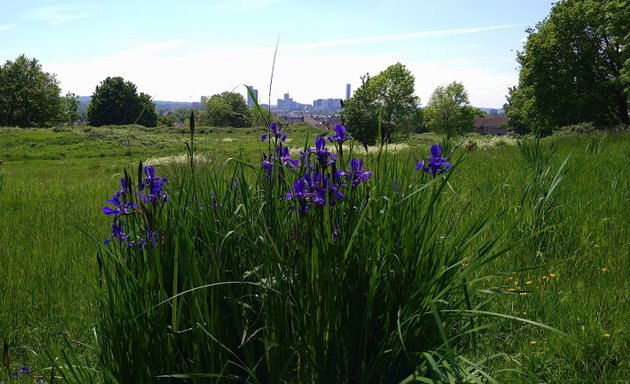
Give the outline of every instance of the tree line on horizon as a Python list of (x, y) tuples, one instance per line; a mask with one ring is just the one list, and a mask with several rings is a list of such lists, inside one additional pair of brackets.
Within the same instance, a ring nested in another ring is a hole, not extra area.
[[(584, 123), (597, 128), (608, 128), (629, 125), (628, 105), (630, 98), (630, 22), (630, 0), (613, 0), (605, 2), (582, 0), (562, 0), (554, 4), (549, 15), (535, 27), (527, 30), (528, 38), (516, 59), (520, 66), (518, 85), (510, 88), (504, 110), (508, 118), (508, 129), (517, 134), (535, 133), (541, 135), (549, 134), (562, 127)], [(414, 76), (402, 63), (395, 63), (373, 77), (367, 74), (361, 78), (361, 85), (350, 99), (343, 102), (342, 121), (355, 138), (367, 145), (376, 142), (380, 131), (381, 139), (388, 140), (396, 133), (430, 130), (452, 136), (473, 130), (473, 117), (483, 115), (482, 111), (471, 106), (464, 85), (456, 81), (448, 85), (437, 87), (424, 108), (414, 92)], [(62, 97), (56, 76), (43, 71), (37, 59), (21, 56), (0, 66), (0, 126), (36, 127), (75, 123), (79, 116), (77, 96), (71, 92)], [(149, 95), (138, 91), (134, 84), (119, 77), (108, 77), (97, 86), (87, 109), (85, 119), (89, 125), (128, 124), (135, 123), (149, 127), (174, 124), (188, 114), (186, 110), (160, 116)], [(264, 122), (260, 115), (248, 107), (243, 95), (233, 92), (225, 92), (211, 96), (200, 113), (199, 122), (211, 126), (245, 127)]]
[[(366, 144), (374, 144), (379, 128), (384, 138), (388, 139), (392, 133), (399, 131), (421, 131), (426, 128), (451, 135), (473, 129), (472, 117), (483, 112), (470, 106), (467, 93), (462, 84), (455, 82), (445, 87), (438, 87), (426, 107), (421, 108), (419, 99), (414, 93), (414, 75), (402, 64), (396, 63), (372, 78), (368, 74), (362, 78), (362, 84), (353, 97), (345, 103), (342, 119), (358, 140)], [(7, 61), (0, 69), (0, 126), (43, 127), (59, 124), (73, 124), (78, 118), (78, 96), (69, 93), (64, 97), (60, 97), (60, 90), (56, 76), (43, 71), (37, 59), (21, 55), (14, 61)], [(137, 124), (153, 128), (159, 124), (173, 125), (175, 120), (187, 115), (187, 111), (173, 115), (159, 116), (149, 94), (138, 92), (136, 85), (119, 77), (107, 77), (95, 89), (86, 110), (85, 121), (92, 126)], [(198, 120), (202, 124), (221, 127), (245, 127), (263, 123), (263, 117), (256, 111), (249, 108), (243, 96), (238, 93), (226, 91), (210, 97), (203, 107)]]

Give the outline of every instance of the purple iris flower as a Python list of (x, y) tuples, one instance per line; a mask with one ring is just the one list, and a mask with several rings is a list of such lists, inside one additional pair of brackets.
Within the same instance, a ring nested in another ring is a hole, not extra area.
[[(112, 233), (110, 238), (104, 241), (105, 246), (114, 239), (131, 247), (138, 245), (143, 246), (147, 244), (147, 240), (140, 238), (137, 242), (131, 241), (127, 241), (128, 237), (123, 228), (124, 224), (122, 217), (137, 211), (138, 205), (131, 200), (133, 193), (132, 188), (128, 188), (126, 178), (121, 178), (120, 182), (122, 188), (114, 193), (114, 195), (106, 202), (114, 207), (106, 206), (102, 208), (102, 212), (106, 215), (112, 215)], [(163, 189), (163, 184), (169, 182), (167, 178), (156, 176), (154, 166), (144, 167), (145, 179), (139, 182), (138, 191), (134, 194), (141, 199), (144, 204), (150, 204), (154, 205), (159, 202), (163, 203), (169, 200), (168, 194)], [(152, 242), (153, 234), (147, 228), (148, 240)]]
[(335, 164), (333, 164), (332, 177), (332, 183), (326, 187), (330, 190), (331, 197), (332, 196), (331, 200), (331, 204), (334, 203), (335, 199), (342, 199), (346, 197), (341, 190), (346, 186), (344, 178), (345, 174), (344, 170), (337, 170)]
[(305, 178), (299, 178), (295, 180), (292, 190), (293, 191), (286, 194), (286, 200), (290, 200), (295, 198), (298, 202), (300, 206), (300, 214), (306, 214), (312, 205), (307, 201), (308, 196), (307, 189), (307, 182)]
[(351, 137), (350, 135), (347, 135), (345, 126), (341, 125), (336, 125), (335, 130), (335, 134), (331, 136), (328, 136), (328, 139), (331, 143), (336, 142), (341, 145), (347, 140), (352, 138)]
[(309, 188), (311, 197), (314, 203), (320, 206), (325, 205), (326, 199), (326, 193), (327, 191), (325, 179), (321, 173), (317, 173), (311, 174), (305, 174), (305, 180), (309, 180)]
[(316, 149), (310, 148), (310, 153), (314, 153), (317, 157), (318, 162), (322, 169), (324, 169), (335, 162), (337, 158), (337, 156), (333, 154), (325, 147), (326, 143), (326, 139), (322, 136), (316, 137)]
[(285, 146), (282, 151), (281, 158), (281, 160), (283, 164), (291, 169), (295, 169), (299, 167), (299, 161), (292, 158), (289, 152), (289, 148)]
[(212, 204), (212, 208), (215, 209), (217, 208), (217, 203), (216, 196), (213, 190), (211, 193)]
[(112, 232), (114, 236), (118, 241), (122, 243), (126, 238), (127, 237), (123, 230), (123, 224), (122, 222), (114, 221), (112, 225)]
[(435, 144), (430, 147), (431, 156), (428, 156), (417, 164), (416, 170), (422, 170), (427, 173), (430, 173), (434, 177), (449, 170), (451, 168), (451, 164), (446, 159), (442, 157), (442, 148), (439, 144)]
[(116, 220), (117, 217), (131, 213), (133, 210), (137, 209), (137, 205), (130, 201), (125, 201), (125, 194), (127, 191), (125, 178), (120, 178), (121, 185), (121, 189), (115, 192), (111, 199), (105, 201), (115, 207), (113, 208), (108, 206), (102, 207), (102, 212), (106, 215), (114, 215)]
[(145, 181), (139, 184), (139, 189), (142, 193), (146, 188), (147, 192), (143, 194), (139, 193), (138, 195), (145, 204), (149, 203), (153, 204), (159, 202), (164, 202), (168, 201), (168, 194), (162, 190), (163, 184), (168, 182), (168, 179), (163, 177), (155, 176), (155, 170), (153, 166), (144, 167), (144, 172), (146, 176)]
[(306, 183), (304, 179), (303, 178), (299, 178), (295, 180), (294, 185), (292, 189), (293, 192), (288, 192), (286, 195), (286, 199), (289, 200), (295, 197), (299, 200), (302, 200), (306, 198)]
[(353, 187), (358, 185), (363, 182), (369, 179), (372, 175), (371, 171), (365, 170), (363, 167), (363, 160), (359, 160), (353, 157), (350, 162), (350, 169), (346, 172), (350, 181), (350, 183)]
[[(270, 129), (271, 133), (276, 139), (280, 139), (283, 143), (286, 140), (287, 136), (277, 124), (276, 122), (271, 122), (270, 125)], [(268, 137), (269, 139), (270, 134), (264, 134), (261, 138), (261, 142), (262, 142), (266, 141)]]
[(20, 370), (15, 372), (10, 375), (12, 377), (16, 377), (22, 375), (29, 375), (30, 373), (29, 367), (27, 366), (25, 366), (20, 369)]
[(272, 166), (273, 168), (271, 161), (270, 161), (264, 156), (261, 166), (268, 176), (271, 176), (272, 170)]

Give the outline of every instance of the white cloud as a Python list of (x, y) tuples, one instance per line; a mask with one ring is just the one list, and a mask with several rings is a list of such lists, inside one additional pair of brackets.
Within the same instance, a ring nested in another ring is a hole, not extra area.
[[(68, 91), (83, 95), (91, 95), (98, 84), (108, 76), (121, 76), (137, 85), (139, 90), (147, 93), (159, 100), (197, 101), (202, 94), (207, 96), (227, 90), (235, 90), (245, 95), (244, 83), (259, 90), (260, 103), (268, 103), (269, 83), (274, 52), (274, 47), (222, 50), (190, 46), (187, 42), (180, 40), (168, 40), (139, 46), (111, 56), (87, 59), (80, 62), (60, 63), (50, 66), (46, 70), (57, 74), (64, 92)], [(352, 53), (352, 49), (334, 50), (318, 50), (318, 48), (355, 44), (358, 38), (279, 47), (271, 94), (272, 104), (287, 91), (295, 101), (309, 103), (318, 98), (340, 98), (345, 96), (345, 84), (351, 83), (354, 91), (360, 84), (360, 77), (367, 72), (374, 75), (397, 62), (403, 62), (416, 78), (416, 91), (425, 106), (434, 89), (440, 85), (446, 85), (456, 80), (464, 84), (469, 93), (471, 104), (482, 107), (499, 107), (503, 105), (508, 87), (517, 83), (518, 74), (511, 63), (504, 72), (479, 59), (467, 58), (437, 62), (414, 60), (391, 53)], [(475, 32), (470, 29), (460, 29), (366, 38), (359, 39), (366, 44), (399, 39), (423, 38)], [(508, 53), (505, 58), (495, 58), (491, 61), (506, 60)]]
[(505, 96), (508, 92), (508, 88), (518, 82), (518, 72), (497, 72), (493, 70), (489, 70), (481, 63), (470, 60), (459, 60), (457, 61), (431, 62), (419, 62), (411, 63), (408, 67), (416, 77), (416, 87), (417, 93), (421, 98), (422, 104), (426, 105), (433, 91), (439, 86), (444, 86), (456, 81), (462, 82), (469, 94), (469, 99), (472, 105), (480, 107), (501, 107), (505, 102)]
[(22, 15), (27, 19), (47, 22), (50, 26), (56, 26), (67, 22), (86, 18), (91, 16), (93, 12), (91, 8), (87, 6), (78, 4), (65, 4), (63, 5), (56, 5), (37, 7), (23, 13)]
[(0, 32), (6, 31), (11, 29), (15, 27), (17, 25), (14, 23), (10, 24), (1, 24), (0, 27)]

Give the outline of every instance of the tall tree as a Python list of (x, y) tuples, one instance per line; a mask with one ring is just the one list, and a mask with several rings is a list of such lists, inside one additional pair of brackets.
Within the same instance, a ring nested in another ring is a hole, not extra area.
[(252, 125), (251, 120), (249, 116), (250, 112), (246, 102), (242, 95), (238, 93), (226, 91), (212, 96), (210, 98), (205, 106), (205, 123), (212, 126), (223, 127), (247, 127)]
[(79, 111), (78, 113), (79, 106), (79, 102), (78, 97), (76, 94), (68, 92), (63, 99), (64, 107), (63, 117), (63, 121), (71, 126), (78, 120), (79, 116)]
[(444, 87), (440, 86), (436, 88), (424, 110), (425, 123), (428, 129), (437, 132), (443, 133), (450, 137), (466, 132), (471, 132), (474, 128), (473, 119), (480, 112), (470, 105), (467, 92), (463, 84), (456, 81)]
[(109, 125), (120, 125), (136, 123), (150, 127), (155, 127), (157, 124), (157, 114), (155, 110), (155, 106), (148, 95), (143, 93), (138, 96), (136, 87), (131, 81), (126, 81), (121, 77), (107, 77), (100, 85), (96, 87), (87, 110), (87, 116), (89, 124), (94, 126)]
[(140, 114), (138, 118), (137, 123), (146, 127), (156, 127), (158, 120), (158, 115), (154, 104), (151, 98), (148, 94), (144, 93), (140, 93), (138, 96)]
[(55, 76), (43, 71), (38, 61), (21, 55), (14, 61), (8, 61), (0, 67), (0, 125), (25, 127), (40, 126), (49, 126), (59, 121), (63, 112), (63, 101), (60, 95), (60, 89)]
[(376, 143), (378, 136), (380, 114), (376, 96), (374, 89), (371, 85), (371, 77), (367, 74), (361, 77), (362, 85), (356, 90), (351, 98), (343, 103), (342, 119), (348, 130), (356, 140), (360, 142), (365, 146)]
[(607, 126), (621, 123), (628, 124), (629, 79), (624, 77), (630, 67), (628, 43), (630, 30), (628, 21), (630, 4), (627, 0), (595, 1), (589, 0), (561, 0), (554, 5), (548, 17), (528, 32), (528, 38), (523, 51), (518, 53), (517, 60), (521, 67), (518, 87), (511, 89), (506, 110), (512, 127), (520, 131), (529, 130), (547, 133), (558, 127), (583, 122), (591, 122), (599, 126)]
[(355, 91), (354, 96), (344, 103), (343, 119), (348, 129), (356, 139), (367, 145), (375, 143), (378, 135), (379, 123), (383, 140), (387, 140), (392, 132), (417, 129), (421, 124), (422, 116), (419, 106), (420, 100), (414, 93), (414, 85), (415, 79), (413, 75), (402, 63), (395, 63), (372, 78), (368, 74), (361, 78), (363, 84)]

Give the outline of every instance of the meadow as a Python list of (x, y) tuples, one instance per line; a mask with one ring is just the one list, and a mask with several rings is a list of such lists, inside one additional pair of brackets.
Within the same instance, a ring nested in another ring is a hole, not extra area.
[[(341, 152), (333, 139), (328, 143), (347, 179), (337, 196), (320, 206), (316, 194), (301, 193), (299, 180), (307, 165), (281, 164), (275, 145), (290, 147), (293, 161), (324, 132), (307, 127), (287, 127), (287, 141), (265, 128), (232, 129), (198, 128), (193, 140), (186, 129), (149, 129), (130, 127), (28, 129), (0, 128), (0, 337), (4, 345), (0, 382), (169, 382), (482, 382), (613, 383), (630, 381), (630, 336), (629, 233), (630, 199), (630, 138), (626, 132), (555, 136), (539, 140), (472, 136), (447, 142), (432, 134), (409, 135), (402, 144), (369, 151), (346, 145)], [(134, 215), (124, 216), (127, 240), (117, 241), (110, 217), (102, 213), (115, 191), (139, 207)], [(438, 142), (452, 167), (434, 176), (415, 167)], [(162, 185), (170, 198), (144, 196), (138, 184), (162, 180), (137, 170), (141, 162), (169, 180)], [(313, 169), (328, 167), (317, 161), (325, 151), (313, 148)], [(262, 154), (277, 162), (268, 168), (261, 167)], [(131, 237), (149, 246), (128, 246)], [(191, 146), (196, 162), (189, 166)]]

